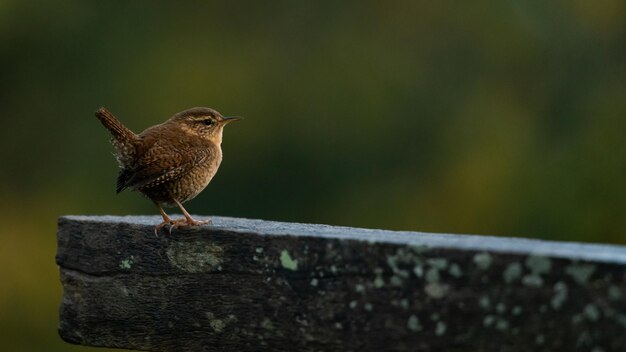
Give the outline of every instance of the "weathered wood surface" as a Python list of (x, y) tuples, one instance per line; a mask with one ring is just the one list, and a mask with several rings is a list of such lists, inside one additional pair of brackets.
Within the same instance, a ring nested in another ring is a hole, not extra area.
[(59, 331), (62, 338), (71, 343), (152, 351), (595, 351), (624, 351), (626, 344), (626, 247), (477, 236), (384, 231), (215, 217), (213, 226), (174, 230), (173, 234), (154, 237), (153, 228), (159, 217), (68, 216), (59, 219), (57, 263), (60, 267), (64, 294), (61, 307)]

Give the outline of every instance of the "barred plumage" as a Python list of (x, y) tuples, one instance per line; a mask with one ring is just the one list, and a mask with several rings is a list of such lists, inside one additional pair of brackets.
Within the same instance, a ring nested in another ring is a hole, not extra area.
[[(204, 223), (192, 219), (181, 204), (194, 198), (207, 186), (217, 171), (222, 159), (221, 145), (223, 128), (228, 122), (240, 119), (224, 117), (218, 112), (209, 108), (194, 108), (178, 113), (164, 123), (150, 127), (138, 135), (127, 128), (106, 109), (101, 107), (95, 114), (113, 136), (112, 141), (120, 169), (117, 181), (117, 193), (127, 188), (141, 192), (153, 201), (159, 208), (164, 220), (155, 230), (156, 231), (166, 225), (173, 227), (183, 225), (198, 225)], [(171, 206), (178, 205), (186, 216), (184, 220), (171, 220), (161, 207), (162, 204)]]

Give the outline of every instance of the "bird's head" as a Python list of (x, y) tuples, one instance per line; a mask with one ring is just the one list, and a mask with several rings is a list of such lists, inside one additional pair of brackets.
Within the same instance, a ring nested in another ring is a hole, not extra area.
[(217, 144), (221, 144), (223, 130), (224, 126), (233, 121), (241, 120), (241, 117), (225, 117), (217, 111), (213, 109), (204, 107), (197, 107), (185, 110), (174, 115), (170, 120), (173, 123), (177, 124), (181, 129), (187, 133), (198, 136), (211, 141)]

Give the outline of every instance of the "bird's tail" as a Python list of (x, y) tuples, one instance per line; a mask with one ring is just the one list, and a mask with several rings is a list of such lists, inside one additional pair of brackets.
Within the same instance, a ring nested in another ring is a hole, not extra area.
[(137, 135), (125, 126), (109, 111), (106, 108), (102, 107), (96, 111), (95, 115), (100, 121), (111, 133), (116, 140), (123, 143), (134, 142), (138, 137)]

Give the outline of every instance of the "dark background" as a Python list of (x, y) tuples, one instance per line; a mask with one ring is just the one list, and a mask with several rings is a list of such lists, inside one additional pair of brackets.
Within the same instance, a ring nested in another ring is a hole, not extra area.
[(56, 218), (65, 214), (159, 214), (150, 201), (130, 192), (114, 195), (116, 167), (107, 133), (92, 114), (104, 105), (137, 132), (191, 106), (211, 106), (226, 115), (244, 115), (245, 121), (227, 126), (223, 145), (224, 163), (210, 186), (186, 207), (194, 213), (403, 230), (486, 234), (625, 244), (626, 222), (626, 1), (320, 1), (276, 1), (259, 6), (257, 1), (215, 2), (30, 1), (6, 0), (0, 1), (0, 211), (2, 223), (0, 250), (0, 334), (3, 351), (74, 351), (91, 349), (69, 346), (55, 335), (61, 291), (54, 259)]

